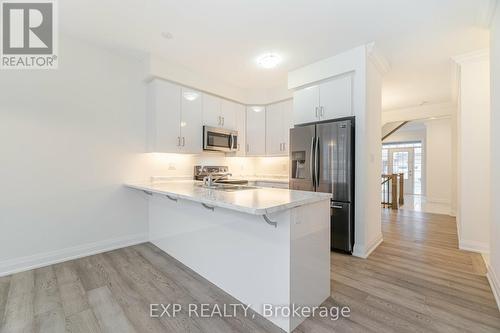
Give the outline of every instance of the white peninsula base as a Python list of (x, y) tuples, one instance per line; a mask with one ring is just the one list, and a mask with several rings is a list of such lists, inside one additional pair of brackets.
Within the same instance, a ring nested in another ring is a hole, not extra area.
[[(129, 188), (145, 192), (149, 200), (149, 238), (152, 243), (226, 292), (287, 332), (293, 331), (310, 313), (306, 307), (319, 307), (330, 294), (330, 194), (279, 189), (254, 187), (233, 191), (225, 191), (205, 187), (199, 182), (185, 180), (143, 184), (126, 184)], [(298, 314), (292, 310), (298, 307), (305, 311)]]
[[(174, 201), (165, 196), (153, 195), (150, 199), (150, 241), (158, 247), (207, 279), (263, 316), (264, 304), (276, 306), (319, 306), (330, 294), (330, 230), (329, 199), (289, 209), (269, 215), (270, 219), (277, 222), (277, 227), (267, 224), (262, 216), (249, 214), (218, 207), (211, 210), (196, 202), (183, 200)], [(306, 318), (278, 316), (265, 317), (284, 330), (290, 332)]]

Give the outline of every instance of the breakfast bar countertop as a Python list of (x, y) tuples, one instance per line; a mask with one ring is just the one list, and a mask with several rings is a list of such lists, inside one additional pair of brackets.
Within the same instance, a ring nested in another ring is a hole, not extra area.
[(202, 186), (202, 182), (191, 180), (176, 180), (156, 183), (130, 184), (124, 184), (130, 188), (143, 191), (149, 194), (157, 194), (169, 196), (172, 199), (183, 199), (201, 203), (210, 206), (219, 207), (255, 215), (263, 215), (277, 212), (325, 200), (330, 200), (332, 194), (274, 188), (252, 187), (246, 189), (242, 189), (229, 191), (218, 189), (207, 188)]

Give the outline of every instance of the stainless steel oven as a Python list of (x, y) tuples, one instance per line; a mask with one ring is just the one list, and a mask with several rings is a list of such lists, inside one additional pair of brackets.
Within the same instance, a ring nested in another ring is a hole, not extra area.
[(238, 131), (225, 129), (206, 126), (203, 126), (203, 149), (206, 150), (212, 151), (233, 152), (237, 150), (238, 140)]

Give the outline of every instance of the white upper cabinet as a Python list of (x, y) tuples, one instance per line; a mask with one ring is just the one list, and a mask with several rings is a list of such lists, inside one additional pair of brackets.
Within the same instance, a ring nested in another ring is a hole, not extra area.
[(263, 106), (255, 107), (247, 107), (246, 118), (246, 156), (264, 156), (266, 153), (266, 108)]
[(320, 120), (327, 120), (351, 116), (353, 115), (352, 104), (352, 75), (346, 75), (335, 79), (325, 82), (320, 85)]
[(221, 127), (234, 130), (235, 128), (236, 130), (236, 111), (239, 105), (239, 104), (236, 103), (228, 100), (223, 99), (221, 105), (221, 113), (222, 123)]
[(294, 127), (293, 116), (293, 109), (294, 101), (292, 100), (288, 100), (283, 102), (283, 125), (284, 123), (283, 130), (284, 130), (283, 137), (283, 144), (284, 154), (288, 155), (289, 153), (289, 145), (290, 133), (290, 129)]
[(178, 152), (180, 144), (181, 102), (180, 97), (181, 91), (180, 87), (169, 82), (161, 80), (155, 80), (148, 84), (148, 107), (147, 122), (148, 130), (147, 134), (148, 140), (148, 152)]
[(352, 74), (340, 76), (313, 86), (307, 87), (294, 92), (293, 120), (295, 124), (301, 124), (351, 116), (353, 115), (352, 100)]
[(203, 93), (203, 125), (214, 127), (222, 127), (222, 117), (221, 113), (222, 105), (222, 99), (218, 97)]
[(230, 101), (211, 95), (207, 94), (203, 94), (203, 125), (214, 127), (231, 129), (235, 129), (236, 124), (235, 111), (237, 103)]
[(293, 118), (295, 124), (302, 124), (306, 123), (315, 122), (319, 120), (318, 116), (319, 114), (318, 108), (320, 99), (319, 92), (320, 90), (318, 85), (315, 85), (295, 91), (294, 94), (294, 105)]
[(181, 88), (182, 95), (181, 100), (181, 120), (180, 124), (181, 140), (180, 148), (182, 152), (189, 153), (201, 153), (202, 149), (202, 96), (200, 92), (187, 88)]
[(266, 107), (266, 155), (270, 156), (274, 156), (283, 154), (283, 126), (283, 105), (280, 103), (274, 103), (276, 104), (271, 104)]
[(201, 94), (193, 90), (184, 88), (175, 84), (162, 80), (157, 79), (148, 84), (148, 105), (147, 122), (148, 130), (147, 134), (148, 140), (148, 152), (177, 153), (197, 153), (201, 152), (202, 138), (202, 126), (201, 122), (202, 116)]
[(268, 105), (266, 109), (266, 156), (283, 156), (288, 154), (289, 130), (292, 126), (292, 108), (293, 104), (291, 100)]
[(235, 156), (246, 156), (246, 107), (240, 104), (236, 104), (235, 109), (235, 118), (236, 128), (235, 128), (238, 132), (236, 151)]

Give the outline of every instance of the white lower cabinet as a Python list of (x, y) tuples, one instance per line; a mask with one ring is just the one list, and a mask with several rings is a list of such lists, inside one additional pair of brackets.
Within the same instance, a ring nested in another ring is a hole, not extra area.
[(202, 149), (202, 112), (201, 93), (194, 90), (182, 87), (164, 80), (157, 79), (148, 84), (147, 131), (147, 150), (151, 152), (174, 153), (200, 153)]

